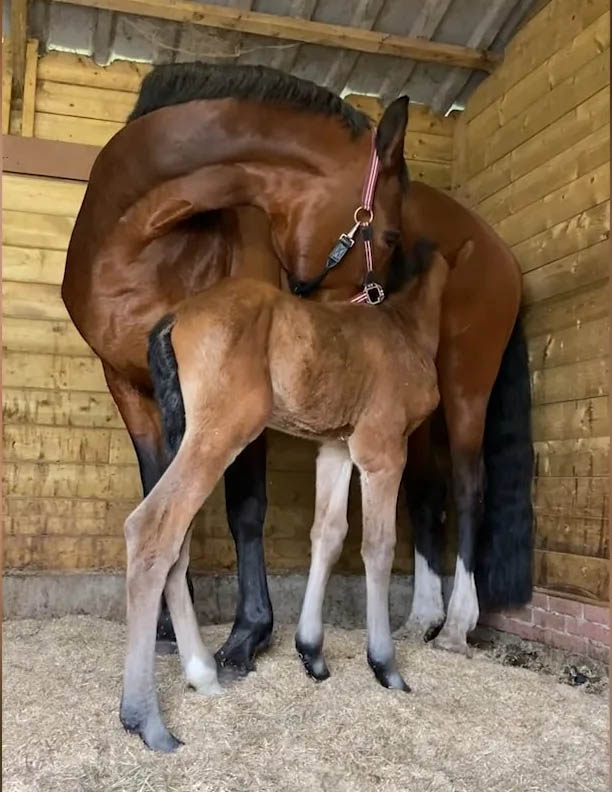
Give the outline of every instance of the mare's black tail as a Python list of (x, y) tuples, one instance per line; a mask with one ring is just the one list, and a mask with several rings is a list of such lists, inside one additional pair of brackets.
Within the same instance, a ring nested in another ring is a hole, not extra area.
[(185, 430), (185, 416), (183, 399), (178, 374), (177, 362), (171, 340), (171, 333), (175, 320), (174, 315), (166, 315), (157, 323), (149, 334), (148, 363), (154, 387), (154, 394), (162, 416), (162, 424), (168, 462), (175, 456), (181, 443)]
[(526, 343), (520, 320), (516, 323), (502, 359), (501, 366), (489, 400), (484, 437), (485, 492), (484, 501), (484, 519), (480, 530), (476, 556), (476, 580), (479, 599), (483, 609), (521, 605), (529, 601), (532, 593), (532, 530), (533, 516), (531, 494), (533, 467), (533, 454), (530, 420), (531, 395)]

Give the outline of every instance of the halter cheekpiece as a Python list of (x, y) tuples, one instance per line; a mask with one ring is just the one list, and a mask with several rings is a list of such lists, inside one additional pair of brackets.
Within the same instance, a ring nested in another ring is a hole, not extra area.
[(366, 270), (363, 288), (360, 293), (350, 300), (353, 304), (365, 303), (371, 305), (380, 304), (385, 298), (384, 288), (373, 278), (372, 230), (371, 225), (374, 217), (373, 202), (376, 187), (380, 171), (380, 162), (376, 149), (376, 138), (373, 134), (369, 164), (366, 178), (363, 189), (361, 203), (354, 213), (354, 225), (348, 232), (342, 233), (328, 256), (322, 272), (310, 281), (296, 283), (292, 288), (293, 293), (299, 296), (305, 296), (313, 292), (321, 283), (332, 269), (336, 267), (353, 247), (360, 232), (364, 243)]

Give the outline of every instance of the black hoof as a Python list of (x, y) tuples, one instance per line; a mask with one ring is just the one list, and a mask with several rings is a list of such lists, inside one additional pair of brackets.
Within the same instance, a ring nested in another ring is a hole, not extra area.
[(433, 625), (428, 628), (423, 636), (423, 640), (427, 643), (433, 641), (439, 634), (443, 626), (443, 622), (438, 625)]
[(220, 682), (230, 682), (244, 677), (256, 669), (254, 661), (257, 654), (270, 646), (272, 630), (272, 622), (247, 628), (234, 626), (226, 643), (216, 652), (215, 657)]
[(176, 643), (172, 641), (168, 640), (159, 640), (159, 638), (156, 642), (156, 655), (166, 655), (175, 654), (179, 651)]
[(324, 681), (330, 677), (330, 673), (322, 653), (322, 645), (318, 646), (301, 641), (296, 637), (295, 643), (296, 649), (308, 676), (318, 682)]
[(368, 653), (368, 662), (376, 678), (381, 685), (388, 689), (397, 689), (406, 692), (411, 692), (410, 688), (395, 667), (394, 663), (375, 661)]

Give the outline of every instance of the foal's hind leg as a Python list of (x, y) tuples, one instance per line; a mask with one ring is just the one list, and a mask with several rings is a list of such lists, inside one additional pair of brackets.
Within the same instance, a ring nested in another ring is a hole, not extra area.
[(308, 674), (320, 682), (330, 676), (322, 653), (323, 639), (323, 629), (322, 612), (326, 586), (332, 567), (339, 557), (348, 526), (347, 519), (348, 498), (352, 464), (346, 445), (339, 443), (326, 443), (321, 446), (317, 457), (316, 480), (316, 500), (314, 521), (311, 531), (312, 550), (310, 572), (295, 639), (296, 647)]
[(266, 437), (264, 432), (245, 449), (225, 472), (225, 495), (228, 520), (236, 548), (239, 588), (236, 615), (230, 636), (215, 655), (221, 674), (243, 676), (254, 669), (255, 653), (267, 647), (272, 632), (273, 622), (272, 608), (269, 596), (266, 575), (263, 541), (263, 527), (267, 505), (266, 494)]
[[(164, 447), (159, 410), (153, 398), (145, 394), (107, 364), (103, 363), (104, 372), (109, 389), (125, 423), (136, 453), (142, 485), (144, 498), (148, 495), (164, 473), (167, 463)], [(162, 655), (176, 650), (175, 637), (170, 615), (163, 594), (157, 626), (157, 649)], [(192, 583), (188, 570), (186, 574), (187, 583), (192, 601), (194, 597)]]
[[(180, 743), (167, 731), (160, 714), (155, 685), (154, 671), (155, 627), (160, 598), (171, 569), (181, 558), (181, 553), (191, 521), (220, 478), (225, 468), (235, 456), (226, 448), (206, 454), (206, 449), (201, 449), (199, 439), (191, 440), (186, 436), (176, 457), (151, 493), (128, 518), (125, 525), (128, 563), (126, 576), (128, 637), (120, 717), (125, 729), (138, 733), (150, 748), (166, 752), (175, 750)], [(171, 578), (169, 591), (175, 612), (179, 619), (183, 647), (189, 652), (189, 639), (193, 640), (194, 618), (189, 626), (179, 608), (186, 596), (185, 586), (179, 591), (179, 579), (188, 557), (187, 546), (175, 578)], [(210, 660), (207, 687), (215, 693), (216, 668)], [(200, 652), (199, 659), (206, 659)]]
[(351, 453), (360, 470), (361, 476), (363, 522), (362, 552), (366, 573), (368, 645), (367, 655), (369, 664), (379, 682), (385, 687), (407, 691), (411, 690), (396, 667), (395, 650), (391, 634), (389, 618), (389, 588), (396, 538), (396, 512), (398, 492), (405, 461), (405, 451), (397, 447), (395, 455), (388, 445), (380, 456), (384, 464), (373, 464), (371, 456), (365, 466), (360, 464), (359, 455), (354, 454), (351, 445)]
[(212, 654), (207, 650), (202, 641), (195, 612), (186, 581), (186, 573), (189, 562), (192, 528), (190, 528), (184, 540), (178, 560), (170, 571), (165, 588), (166, 597), (177, 638), (178, 647), (187, 681), (196, 691), (209, 695), (215, 695), (221, 692), (217, 677), (216, 665)]

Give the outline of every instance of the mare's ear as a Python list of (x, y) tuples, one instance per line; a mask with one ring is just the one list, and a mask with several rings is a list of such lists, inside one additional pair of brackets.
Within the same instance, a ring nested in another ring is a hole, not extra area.
[(409, 96), (402, 96), (391, 103), (385, 111), (378, 125), (376, 133), (376, 144), (377, 152), (383, 168), (399, 170), (404, 168), (404, 142), (408, 120), (408, 114)]

